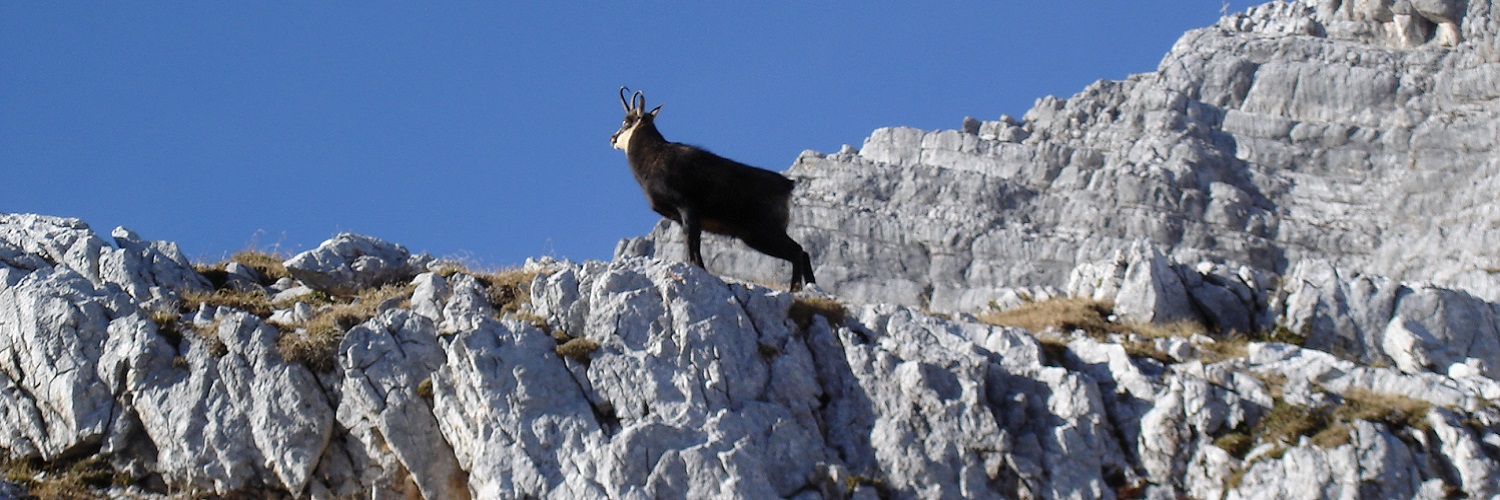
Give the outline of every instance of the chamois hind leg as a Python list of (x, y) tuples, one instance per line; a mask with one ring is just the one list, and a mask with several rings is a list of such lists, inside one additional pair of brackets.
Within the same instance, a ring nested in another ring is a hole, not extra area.
[(793, 269), (792, 278), (789, 285), (789, 290), (795, 292), (801, 289), (803, 284), (812, 282), (812, 275), (810, 267), (810, 257), (796, 241), (784, 233), (754, 235), (742, 239), (748, 246), (764, 254), (791, 262)]
[(698, 267), (707, 269), (701, 255), (701, 234), (702, 230), (700, 218), (693, 211), (683, 210), (681, 213), (681, 220), (686, 238), (686, 258), (688, 262)]
[[(811, 261), (809, 252), (803, 251), (801, 254), (802, 281), (807, 284), (813, 283), (817, 282), (813, 274)], [(796, 277), (794, 274), (794, 280)]]

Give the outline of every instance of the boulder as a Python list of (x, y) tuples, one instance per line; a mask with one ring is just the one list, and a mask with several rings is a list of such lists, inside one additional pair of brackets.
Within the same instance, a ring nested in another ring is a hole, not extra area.
[(405, 281), (426, 270), (426, 265), (432, 261), (431, 256), (421, 255), (414, 256), (403, 246), (367, 236), (349, 233), (344, 233), (320, 244), (317, 248), (300, 253), (285, 261), (284, 265), (293, 277), (310, 287), (334, 294), (349, 295), (358, 290), (399, 281)]

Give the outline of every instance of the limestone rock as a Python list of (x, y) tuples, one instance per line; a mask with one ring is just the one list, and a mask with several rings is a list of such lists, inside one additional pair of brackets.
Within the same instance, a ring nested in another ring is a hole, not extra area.
[(175, 300), (177, 292), (185, 290), (203, 290), (209, 287), (207, 280), (194, 271), (175, 243), (145, 240), (126, 228), (116, 228), (112, 234), (118, 248), (112, 247), (80, 220), (29, 214), (0, 214), (0, 260), (11, 254), (17, 260), (5, 260), (7, 266), (19, 271), (51, 266), (65, 266), (89, 281), (100, 286), (108, 284), (119, 287), (132, 297), (154, 307)]
[[(1461, 293), (1429, 287), (1400, 292), (1388, 307), (1348, 304), (1384, 295), (1349, 290), (1398, 286), (1386, 278), (1349, 276), (1328, 265), (1307, 262), (1273, 294), (1257, 271), (1208, 263), (1188, 267), (1138, 243), (1113, 260), (1079, 266), (1075, 286), (1114, 301), (1138, 293), (1160, 297), (1160, 281), (1177, 282), (1182, 291), (1171, 303), (1202, 309), (1193, 291), (1211, 287), (1235, 304), (1266, 304), (1307, 324), (1356, 324), (1354, 345), (1414, 353), (1393, 367), (1368, 366), (1327, 352), (1280, 343), (1250, 343), (1247, 356), (1206, 364), (1180, 348), (1174, 365), (1136, 357), (1121, 343), (1078, 336), (1051, 348), (1023, 330), (941, 318), (899, 305), (808, 305), (814, 295), (795, 296), (762, 287), (725, 282), (697, 267), (648, 258), (586, 263), (537, 262), (525, 320), (496, 316), (469, 275), (418, 274), (409, 309), (394, 305), (345, 333), (333, 373), (319, 374), (280, 358), (277, 329), (244, 312), (204, 304), (172, 333), (143, 314), (142, 299), (21, 250), (5, 253), (0, 326), (8, 355), (0, 359), (6, 454), (49, 460), (72, 454), (99, 454), (131, 478), (228, 495), (268, 491), (315, 497), (420, 495), (430, 498), (553, 497), (1005, 497), (1097, 498), (1132, 490), (1154, 497), (1429, 496), (1449, 489), (1484, 496), (1496, 490), (1500, 417), (1486, 402), (1500, 398), (1500, 382), (1488, 377), (1477, 347), (1420, 350), (1432, 337), (1484, 345), (1470, 324), (1495, 306)], [(1302, 435), (1237, 455), (1216, 445), (1225, 434), (1253, 428), (1278, 404), (1329, 412), (1358, 391), (1426, 401), (1431, 432), (1361, 420), (1346, 423), (1347, 442), (1323, 446)], [(570, 357), (557, 354), (563, 338), (598, 346)], [(1343, 320), (1322, 316), (1389, 310)]]
[(396, 492), (405, 488), (404, 480), (409, 477), (424, 498), (469, 499), (468, 475), (458, 462), (453, 448), (439, 427), (433, 408), (433, 373), (447, 361), (431, 319), (406, 311), (392, 310), (348, 331), (340, 347), (340, 364), (343, 374), (338, 420), (377, 465), (362, 473), (366, 488)]
[(252, 486), (270, 484), (299, 493), (308, 482), (331, 435), (334, 413), (316, 378), (306, 368), (282, 361), (275, 347), (276, 330), (241, 312), (224, 311), (211, 334), (224, 347), (220, 354), (206, 342), (190, 342), (180, 356), (151, 329), (139, 330), (110, 352), (109, 358), (130, 367), (126, 377), (136, 383), (128, 389), (133, 396), (126, 413), (139, 420), (141, 431), (132, 447), (154, 447), (155, 457), (142, 457), (169, 479), (224, 493)]
[(99, 358), (114, 330), (138, 328), (142, 320), (134, 304), (118, 295), (98, 291), (92, 283), (68, 267), (46, 267), (30, 272), (13, 285), (0, 289), (0, 354), (0, 427), (11, 431), (0, 433), (0, 447), (20, 457), (38, 457), (50, 460), (102, 443), (118, 411), (112, 397), (120, 388), (118, 379), (109, 376), (112, 367), (99, 365)]
[(1290, 329), (1305, 336), (1309, 347), (1345, 354), (1369, 362), (1392, 362), (1406, 372), (1435, 371), (1446, 373), (1451, 366), (1475, 360), (1485, 376), (1495, 377), (1500, 366), (1500, 316), (1495, 305), (1464, 292), (1420, 284), (1399, 283), (1383, 277), (1347, 273), (1324, 261), (1307, 261), (1296, 265), (1285, 279), (1285, 295), (1277, 309)]
[(287, 260), (284, 264), (290, 274), (312, 288), (338, 294), (349, 294), (358, 289), (384, 284), (395, 281), (405, 281), (425, 270), (426, 264), (433, 260), (427, 255), (414, 256), (400, 245), (357, 234), (343, 233), (321, 244), (318, 248), (300, 253)]
[[(1426, 281), (1488, 300), (1500, 299), (1500, 240), (1492, 194), (1500, 188), (1500, 50), (1500, 8), (1492, 1), (1453, 2), (1448, 0), (1308, 1), (1266, 3), (1183, 35), (1154, 72), (1093, 84), (1069, 98), (1044, 97), (1021, 119), (983, 120), (955, 130), (878, 129), (861, 146), (830, 154), (804, 152), (785, 173), (796, 180), (790, 233), (809, 250), (822, 287), (847, 301), (897, 303), (949, 312), (982, 310), (1000, 289), (1059, 285), (1078, 264), (1109, 260), (1113, 251), (1146, 239), (1177, 262), (1242, 265), (1284, 275), (1300, 260), (1324, 259), (1350, 272)], [(708, 268), (715, 273), (762, 282), (781, 282), (790, 268), (729, 239), (711, 238), (703, 245)], [(681, 231), (664, 222), (644, 238), (620, 245), (617, 254), (681, 259)], [(1243, 310), (1215, 320), (1243, 326)], [(1228, 298), (1192, 294), (1212, 304)]]
[[(410, 307), (388, 300), (375, 317), (345, 330), (333, 372), (319, 373), (280, 357), (282, 333), (317, 313), (311, 306), (278, 304), (278, 326), (246, 312), (205, 303), (171, 321), (182, 291), (207, 287), (175, 247), (117, 228), (110, 243), (78, 220), (0, 213), (0, 454), (50, 462), (95, 456), (151, 494), (188, 491), (223, 496), (498, 498), (512, 497), (941, 498), (1439, 498), (1456, 492), (1486, 498), (1500, 491), (1500, 315), (1496, 217), (1500, 7), (1491, 1), (1320, 1), (1266, 3), (1184, 35), (1154, 73), (1095, 83), (1071, 98), (1043, 97), (1022, 119), (966, 120), (959, 130), (882, 129), (834, 154), (804, 153), (788, 173), (798, 180), (791, 233), (811, 250), (822, 290), (797, 296), (716, 277), (716, 273), (782, 283), (789, 268), (716, 237), (706, 243), (709, 271), (677, 262), (681, 241), (670, 224), (619, 245), (614, 262), (533, 262), (537, 275), (518, 314), (496, 312), (473, 276), (426, 274), (428, 259), (374, 238), (343, 234), (286, 262), (294, 277), (269, 288), (287, 301), (316, 289), (337, 295), (388, 282), (411, 282)], [(1065, 295), (1114, 301), (1125, 320), (1200, 320), (1215, 334), (1149, 342), (1140, 335), (1045, 334), (928, 314), (1010, 304)], [(1322, 416), (1324, 427), (1281, 436), (1255, 430), (1277, 412)], [(1277, 337), (1304, 343), (1249, 342), (1236, 354), (1226, 331), (1263, 332), (1281, 326)], [(1352, 409), (1360, 397), (1402, 408)], [(1142, 357), (1154, 345), (1168, 356)]]

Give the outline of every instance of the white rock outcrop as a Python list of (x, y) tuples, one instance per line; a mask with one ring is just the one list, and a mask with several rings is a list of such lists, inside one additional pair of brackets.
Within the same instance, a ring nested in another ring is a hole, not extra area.
[[(283, 360), (277, 343), (293, 332), (234, 308), (205, 306), (185, 317), (196, 329), (173, 331), (146, 307), (200, 284), (193, 278), (174, 283), (139, 272), (128, 285), (82, 275), (48, 247), (6, 224), (76, 242), (98, 239), (84, 224), (64, 219), (6, 216), (0, 226), (0, 325), (0, 447), (7, 458), (53, 462), (89, 457), (110, 465), (136, 496), (180, 492), (313, 497), (548, 498), (720, 497), (727, 498), (1116, 498), (1262, 498), (1492, 496), (1500, 490), (1500, 384), (1489, 373), (1488, 345), (1500, 335), (1482, 326), (1497, 306), (1457, 291), (1402, 286), (1380, 277), (1348, 277), (1326, 263), (1304, 263), (1277, 288), (1254, 270), (1180, 264), (1143, 242), (1121, 250), (1115, 260), (1078, 266), (1070, 290), (1165, 312), (1202, 308), (1195, 290), (1214, 286), (1265, 316), (1290, 319), (1307, 333), (1307, 345), (1352, 346), (1338, 354), (1285, 344), (1249, 342), (1244, 353), (1207, 361), (1194, 355), (1216, 341), (1208, 338), (1172, 339), (1172, 364), (1137, 355), (1130, 339), (1103, 340), (1072, 332), (1039, 332), (938, 317), (899, 305), (831, 305), (758, 286), (725, 282), (699, 268), (652, 259), (536, 263), (523, 313), (499, 316), (473, 275), (416, 275), (407, 301), (383, 300), (373, 317), (346, 330), (330, 372)], [(1269, 428), (1291, 411), (1325, 419), (1290, 436)], [(1372, 396), (1411, 403), (1358, 417), (1340, 416)], [(125, 291), (150, 280), (157, 291), (139, 298)], [(560, 355), (564, 338), (594, 347)], [(99, 241), (100, 255), (118, 251)]]
[(396, 281), (404, 281), (425, 270), (426, 266), (433, 259), (423, 255), (413, 255), (403, 246), (359, 234), (345, 233), (326, 241), (314, 249), (297, 254), (283, 264), (292, 276), (312, 288), (340, 294), (348, 294), (354, 290)]
[[(1022, 119), (966, 120), (960, 130), (879, 129), (857, 150), (804, 154), (788, 173), (799, 180), (792, 232), (814, 253), (820, 288), (796, 296), (708, 272), (780, 282), (781, 264), (719, 240), (710, 244), (709, 271), (675, 262), (682, 247), (670, 225), (621, 243), (613, 262), (529, 262), (530, 282), (497, 295), (491, 277), (449, 272), (393, 243), (346, 233), (284, 263), (292, 276), (277, 281), (239, 264), (202, 277), (172, 243), (149, 241), (122, 227), (105, 238), (77, 219), (0, 213), (0, 460), (49, 467), (42, 481), (82, 460), (114, 471), (116, 497), (177, 495), (325, 498), (1431, 498), (1500, 496), (1500, 263), (1497, 143), (1500, 138), (1500, 5), (1481, 0), (1320, 0), (1268, 3), (1183, 36), (1155, 73), (1096, 83), (1071, 99), (1044, 98)], [(966, 312), (1077, 296), (1114, 304), (1116, 326), (1192, 319), (1206, 328), (1181, 336), (1024, 329), (986, 324)], [(353, 321), (328, 321), (340, 336), (326, 364), (282, 353), (356, 292), (384, 284), (404, 285)], [(215, 288), (269, 299), (270, 305), (212, 305), (196, 298)], [(26, 485), (0, 481), (0, 496), (21, 496)]]
[[(1215, 26), (1186, 32), (1153, 72), (1096, 83), (1069, 98), (1042, 97), (1021, 120), (976, 121), (958, 130), (878, 129), (858, 148), (831, 154), (805, 152), (785, 173), (797, 181), (790, 232), (811, 252), (820, 287), (849, 301), (898, 303), (950, 312), (979, 310), (1009, 289), (1060, 285), (1080, 263), (1099, 262), (1143, 239), (1183, 262), (1205, 261), (1284, 274), (1299, 260), (1324, 259), (1352, 272), (1429, 282), (1488, 300), (1500, 299), (1500, 209), (1492, 202), (1500, 184), (1500, 4), (1488, 0), (1303, 0), (1273, 2), (1225, 17)], [(717, 273), (773, 284), (788, 274), (785, 263), (756, 254), (739, 243), (716, 237), (704, 245), (707, 267)], [(616, 254), (682, 259), (681, 230), (664, 222), (642, 239), (622, 242)]]

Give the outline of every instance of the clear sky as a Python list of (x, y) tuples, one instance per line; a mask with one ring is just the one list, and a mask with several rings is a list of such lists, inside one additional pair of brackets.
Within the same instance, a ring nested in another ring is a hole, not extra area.
[(442, 257), (463, 257), (486, 268), (518, 265), (531, 255), (607, 260), (619, 238), (647, 233), (656, 220), (629, 173), (623, 155), (607, 145), (622, 116), (617, 87), (643, 88), (651, 106), (665, 103), (657, 124), (669, 140), (690, 143), (765, 169), (785, 170), (802, 150), (833, 152), (886, 125), (952, 130), (966, 117), (1021, 116), (1042, 95), (1070, 96), (1094, 81), (1152, 71), (1183, 31), (1215, 23), (1223, 2), (1210, 0), (1143, 0), (914, 2), (806, 0), (765, 2), (383, 2), (0, 2), (0, 211), (79, 217), (103, 234), (123, 225), (147, 238), (176, 241), (194, 260), (214, 260), (249, 246), (293, 252), (308, 249), (341, 231), (364, 233)]

